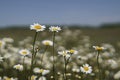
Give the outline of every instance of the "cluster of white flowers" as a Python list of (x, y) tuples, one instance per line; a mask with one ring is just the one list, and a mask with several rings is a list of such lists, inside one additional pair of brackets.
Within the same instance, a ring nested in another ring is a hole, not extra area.
[[(32, 30), (36, 30), (36, 32), (42, 31), (45, 30), (46, 26), (43, 25), (43, 26), (37, 23), (32, 24), (34, 25), (30, 25), (30, 29)], [(57, 32), (61, 31), (61, 28), (57, 26), (52, 26), (48, 29), (53, 32)]]
[[(74, 31), (76, 32), (74, 33), (68, 29), (61, 34), (55, 37), (56, 44), (55, 45), (55, 52), (59, 54), (55, 54), (54, 58), (55, 58), (56, 65), (55, 65), (58, 69), (56, 73), (59, 73), (56, 75), (59, 75), (58, 80), (63, 80), (63, 74), (61, 70), (65, 67), (64, 62), (65, 64), (65, 60), (62, 58), (66, 58), (66, 62), (69, 58), (69, 62), (70, 62), (66, 67), (67, 70), (70, 70), (67, 72), (66, 70), (66, 75), (69, 79), (71, 76), (75, 78), (76, 79), (80, 79), (86, 75), (85, 74), (89, 74), (91, 75), (89, 76), (95, 76), (98, 72), (96, 64), (96, 54), (90, 50), (92, 43), (91, 45), (89, 36), (82, 36), (81, 40), (78, 40), (79, 38), (77, 37), (82, 33), (78, 30)], [(1, 66), (1, 70), (0, 68), (1, 73), (5, 68), (6, 70), (9, 68), (14, 68), (13, 74), (15, 70), (21, 73), (24, 73), (24, 70), (30, 70), (31, 64), (32, 52), (32, 48), (33, 48), (31, 43), (32, 41), (32, 37), (28, 37), (23, 40), (18, 42), (18, 47), (14, 46), (13, 43), (15, 40), (9, 37), (4, 37), (6, 38), (0, 39), (0, 63), (2, 63), (4, 68), (3, 70)], [(36, 65), (34, 66), (32, 71), (34, 72), (30, 77), (29, 76), (30, 80), (47, 80), (47, 78), (49, 79), (50, 77), (53, 78), (53, 75), (51, 76), (52, 71), (50, 71), (52, 68), (52, 64), (53, 59), (51, 55), (51, 47), (48, 46), (52, 46), (53, 48), (53, 42), (47, 34), (47, 39), (45, 39), (42, 41), (36, 41), (35, 46), (35, 51), (39, 46), (40, 48), (40, 50), (36, 53), (38, 53), (36, 57)], [(101, 44), (102, 47), (98, 46), (93, 46), (93, 48), (97, 51), (101, 51), (101, 52), (99, 59), (100, 65), (104, 70), (105, 76), (107, 76), (111, 75), (115, 80), (119, 80), (120, 78), (120, 70), (119, 72), (120, 64), (120, 59), (118, 55), (116, 59), (116, 55), (117, 55), (114, 47), (110, 44)], [(30, 25), (30, 29), (33, 30), (37, 31), (35, 32), (44, 31), (46, 28), (46, 26), (38, 24), (39, 23), (35, 23), (32, 25)], [(50, 28), (49, 26), (49, 31), (58, 33), (57, 32), (61, 31), (61, 27), (55, 26), (51, 26)], [(18, 80), (17, 78), (11, 77), (2, 76), (1, 75), (0, 80)], [(44, 51), (46, 52), (43, 59), (42, 66), (40, 61)], [(74, 44), (69, 44), (70, 42), (72, 43), (72, 41), (74, 42), (78, 39), (77, 46), (73, 46)], [(45, 51), (41, 46), (46, 47), (50, 48), (49, 49)], [(104, 52), (102, 52), (102, 51), (106, 49), (106, 48), (108, 49)], [(79, 74), (82, 73), (86, 73), (84, 74), (82, 75)], [(85, 63), (89, 63), (90, 64), (85, 64)], [(57, 56), (55, 55), (59, 55), (59, 57)], [(109, 66), (109, 70), (107, 69)], [(96, 79), (97, 78), (93, 79), (96, 80)], [(85, 45), (80, 45), (83, 44)], [(23, 59), (24, 57), (24, 61)]]

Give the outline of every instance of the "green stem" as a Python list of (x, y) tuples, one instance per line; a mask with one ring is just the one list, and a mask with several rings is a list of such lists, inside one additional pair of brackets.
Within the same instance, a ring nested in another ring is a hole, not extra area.
[(41, 57), (41, 67), (42, 65), (43, 60), (46, 50), (47, 52), (48, 45), (47, 47), (46, 45), (45, 50), (42, 56)]
[(54, 55), (54, 51), (55, 45), (54, 47), (55, 41), (55, 32), (53, 32), (53, 47), (52, 51), (53, 61), (53, 80), (55, 80), (55, 64)]
[(23, 56), (23, 68), (25, 68), (25, 62), (24, 64), (25, 61), (25, 57), (27, 56)]
[(100, 74), (100, 70), (99, 61), (99, 50), (97, 53), (97, 62), (98, 72), (98, 76), (99, 80), (101, 80)]
[(34, 53), (34, 57), (33, 61), (34, 59), (33, 65), (36, 65), (37, 61), (36, 58), (37, 52), (40, 50), (36, 50)]
[(26, 73), (25, 61), (25, 57), (27, 56), (23, 56), (23, 63), (22, 61), (23, 67), (23, 74), (22, 74), (25, 80), (27, 78)]
[(30, 78), (31, 78), (33, 67), (34, 63), (34, 59), (36, 55), (35, 54), (35, 42), (37, 37), (37, 33), (39, 32), (36, 32), (34, 37), (33, 44), (33, 49), (31, 62), (31, 67), (30, 71), (31, 73)]
[(66, 71), (67, 65), (67, 61), (65, 55), (64, 58), (64, 68), (65, 66), (64, 71), (64, 80), (67, 80), (67, 75), (66, 77), (67, 69)]
[(66, 77), (67, 70), (67, 66), (72, 55), (72, 53), (68, 59), (66, 59), (65, 55), (64, 57), (65, 65), (64, 63), (65, 67), (64, 70), (65, 72), (64, 71), (65, 76), (65, 78), (64, 76), (65, 80), (67, 80), (67, 75)]

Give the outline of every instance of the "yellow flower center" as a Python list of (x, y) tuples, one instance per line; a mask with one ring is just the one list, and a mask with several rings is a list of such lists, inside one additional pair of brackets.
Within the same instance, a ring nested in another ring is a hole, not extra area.
[(22, 54), (26, 55), (28, 53), (25, 51), (23, 51)]
[(36, 77), (35, 76), (31, 76), (31, 80), (35, 80)]
[(44, 70), (42, 69), (41, 68), (39, 72), (42, 73), (43, 73)]
[(45, 42), (45, 45), (50, 45), (49, 42)]
[(55, 27), (54, 26), (53, 31), (57, 31), (59, 29)]
[(83, 67), (85, 71), (88, 71), (90, 69), (87, 67)]
[(34, 28), (37, 29), (41, 29), (43, 27), (40, 25), (35, 25)]
[(16, 66), (16, 69), (20, 69), (20, 66)]
[(74, 53), (76, 51), (74, 50), (71, 49), (70, 51), (69, 49), (70, 53)]
[(96, 50), (100, 51), (104, 49), (103, 48), (98, 46), (96, 46)]

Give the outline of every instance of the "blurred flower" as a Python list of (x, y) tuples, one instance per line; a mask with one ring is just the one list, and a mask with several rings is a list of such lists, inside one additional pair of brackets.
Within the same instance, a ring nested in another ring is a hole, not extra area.
[(13, 55), (11, 54), (7, 53), (4, 55), (4, 59), (7, 59), (11, 57)]
[(37, 76), (33, 75), (32, 75), (30, 80), (36, 80)]
[(113, 69), (114, 69), (118, 68), (118, 64), (115, 60), (111, 59), (109, 59), (107, 63), (108, 65), (109, 63), (109, 66)]
[(36, 30), (36, 32), (42, 31), (46, 28), (43, 24), (43, 26), (37, 23), (32, 24), (34, 25), (30, 25), (30, 29), (32, 30)]
[(63, 51), (58, 52), (58, 54), (63, 56), (64, 57), (69, 58), (70, 56), (70, 54), (67, 54), (70, 52), (67, 50)]
[(29, 65), (31, 65), (31, 58), (27, 57), (26, 56), (24, 63), (28, 65), (28, 66), (26, 67), (31, 67)]
[(69, 73), (66, 73), (66, 76), (71, 76), (73, 74)]
[(5, 42), (2, 40), (0, 40), (0, 48), (3, 48), (5, 46)]
[(75, 75), (75, 77), (81, 79), (81, 76), (77, 75)]
[(30, 53), (30, 51), (26, 49), (23, 49), (18, 52), (23, 56), (29, 55)]
[(53, 42), (49, 40), (44, 40), (43, 39), (42, 44), (48, 46), (53, 46)]
[(5, 76), (4, 78), (3, 76), (3, 80), (18, 80), (16, 78), (14, 79), (15, 78), (10, 78)]
[(93, 47), (94, 49), (98, 51), (101, 51), (105, 49), (104, 47), (94, 46)]
[(80, 67), (81, 72), (82, 72), (87, 74), (92, 72), (92, 68), (93, 67), (89, 66), (89, 64), (85, 64), (85, 65), (82, 66), (84, 67)]
[(119, 80), (120, 78), (120, 71), (119, 71), (114, 75), (114, 79), (115, 79)]
[(46, 77), (43, 76), (38, 79), (39, 80), (46, 80)]
[(80, 72), (80, 69), (76, 68), (75, 68), (72, 69), (73, 72), (78, 72), (76, 73)]
[(4, 57), (0, 57), (0, 62), (3, 62)]
[(70, 52), (68, 53), (73, 54), (77, 54), (79, 52), (77, 51), (72, 49), (68, 51)]
[(40, 74), (45, 75), (49, 73), (51, 71), (47, 70), (46, 70), (38, 68), (34, 68), (33, 72), (34, 70), (34, 73), (42, 73)]
[(49, 30), (53, 32), (57, 32), (61, 31), (61, 28), (57, 26), (52, 26), (48, 29), (51, 29)]
[(9, 38), (5, 37), (7, 38), (3, 38), (3, 41), (10, 43), (13, 43), (14, 41), (14, 39), (7, 37)]
[(113, 53), (117, 52), (116, 51), (113, 45), (106, 43), (105, 43), (101, 45), (107, 49), (107, 52), (108, 50), (110, 54)]
[(23, 65), (20, 64), (14, 65), (13, 69), (14, 68), (18, 70), (21, 71), (23, 70)]

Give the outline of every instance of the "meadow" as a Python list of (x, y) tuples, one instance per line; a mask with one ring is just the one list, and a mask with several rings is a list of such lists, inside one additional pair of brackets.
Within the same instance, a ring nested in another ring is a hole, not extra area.
[[(118, 27), (113, 27), (111, 28), (107, 27), (91, 28), (71, 27), (67, 27), (61, 26), (60, 29), (50, 29), (50, 26), (48, 26), (42, 31), (38, 31), (35, 29), (30, 30), (30, 29), (29, 25), (28, 27), (18, 28), (6, 28), (0, 29), (0, 55), (1, 53), (0, 62), (0, 80), (120, 80), (120, 28)], [(49, 41), (47, 42), (44, 41)], [(21, 51), (24, 50), (23, 52)]]

